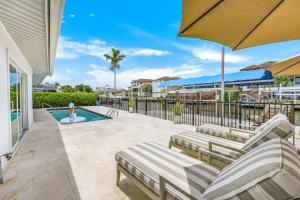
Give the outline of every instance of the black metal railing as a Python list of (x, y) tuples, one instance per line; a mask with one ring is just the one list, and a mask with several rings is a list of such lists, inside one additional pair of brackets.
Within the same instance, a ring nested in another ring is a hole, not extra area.
[[(268, 120), (279, 112), (286, 114), (291, 122), (294, 124), (295, 120), (295, 105), (288, 103), (253, 103), (231, 102), (201, 101), (202, 100), (181, 100), (184, 105), (184, 111), (181, 116), (181, 123), (197, 126), (208, 123), (237, 128), (250, 129), (254, 126), (256, 126)], [(171, 108), (177, 100), (171, 99), (135, 98), (135, 103), (134, 112), (159, 118), (169, 120), (173, 120), (174, 118)], [(101, 102), (103, 106), (114, 108), (127, 111), (130, 109), (128, 105), (129, 99), (127, 98), (102, 98)]]

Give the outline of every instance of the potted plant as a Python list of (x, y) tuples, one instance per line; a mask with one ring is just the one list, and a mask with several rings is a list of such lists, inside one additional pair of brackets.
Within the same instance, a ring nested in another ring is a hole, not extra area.
[(129, 108), (129, 112), (132, 113), (133, 113), (135, 105), (136, 105), (136, 103), (134, 99), (129, 99), (128, 104)]
[(178, 100), (172, 107), (172, 111), (174, 115), (174, 120), (175, 124), (177, 124), (181, 123), (181, 114), (183, 113), (184, 109), (184, 104), (179, 102)]

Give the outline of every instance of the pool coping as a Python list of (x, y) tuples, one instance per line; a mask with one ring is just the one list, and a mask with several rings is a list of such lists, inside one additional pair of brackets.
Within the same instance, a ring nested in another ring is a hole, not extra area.
[[(56, 110), (65, 109), (69, 109), (69, 107), (54, 107), (50, 108), (44, 108), (59, 125), (69, 125), (73, 124), (88, 123), (100, 121), (105, 121), (103, 120), (99, 120), (87, 121), (74, 123), (64, 124), (59, 122), (49, 111), (50, 110)], [(91, 110), (84, 108), (80, 106), (78, 106), (76, 107), (75, 108), (76, 111), (76, 108), (79, 108), (92, 113), (97, 115), (101, 115), (107, 118), (104, 120), (108, 119), (113, 119), (113, 118), (100, 113), (95, 112)]]

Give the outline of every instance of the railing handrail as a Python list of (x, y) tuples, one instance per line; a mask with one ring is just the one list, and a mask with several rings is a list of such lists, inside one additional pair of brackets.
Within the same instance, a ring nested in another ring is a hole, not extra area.
[(44, 109), (44, 105), (48, 106), (48, 107), (52, 108), (54, 107), (46, 103), (42, 103), (42, 109)]
[[(195, 99), (182, 99), (181, 102), (185, 104), (185, 108), (182, 114), (182, 123), (196, 126), (208, 123), (222, 125), (234, 128), (241, 128), (240, 124), (244, 124), (257, 126), (274, 116), (276, 113), (281, 112), (285, 114), (293, 125), (296, 125), (300, 123), (295, 121), (295, 113), (294, 111), (297, 104), (290, 102), (241, 102), (236, 100), (231, 102)], [(167, 98), (134, 98), (136, 103), (133, 112), (169, 120), (174, 120), (174, 115), (171, 109), (174, 103), (179, 100)], [(128, 103), (130, 98), (101, 98), (102, 105), (111, 108), (129, 111), (129, 107)], [(265, 112), (267, 108), (268, 112)]]
[(117, 110), (113, 108), (111, 108), (111, 110), (110, 108), (106, 114), (107, 117), (111, 117), (112, 115), (112, 114), (116, 113), (118, 117), (118, 110)]

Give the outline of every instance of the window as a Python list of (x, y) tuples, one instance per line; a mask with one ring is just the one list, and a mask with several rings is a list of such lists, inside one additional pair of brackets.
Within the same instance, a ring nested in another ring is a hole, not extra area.
[(295, 77), (295, 83), (296, 85), (300, 85), (300, 77)]

